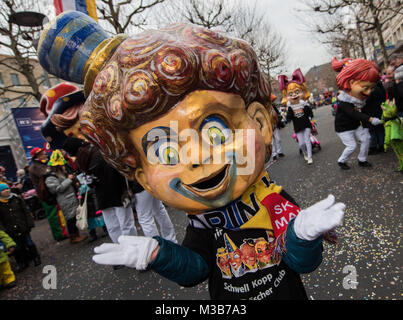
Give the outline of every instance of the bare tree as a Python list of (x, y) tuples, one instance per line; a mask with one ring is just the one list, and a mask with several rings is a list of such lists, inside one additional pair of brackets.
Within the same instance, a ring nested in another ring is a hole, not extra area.
[(232, 0), (206, 0), (202, 1), (196, 0), (169, 0), (164, 4), (164, 8), (156, 18), (158, 24), (169, 24), (179, 22), (187, 22), (211, 29), (218, 29), (222, 31), (229, 32), (234, 30), (234, 24), (233, 20), (236, 1)]
[(141, 29), (148, 24), (146, 14), (150, 9), (154, 9), (157, 5), (162, 3), (166, 0), (98, 0), (97, 5), (100, 14), (99, 19), (106, 21), (113, 30), (114, 33), (130, 33), (132, 27)]
[(285, 62), (285, 45), (281, 35), (275, 32), (268, 22), (264, 12), (259, 12), (256, 5), (257, 1), (251, 1), (247, 2), (239, 0), (209, 0), (205, 1), (191, 0), (173, 0), (164, 4), (164, 14), (159, 15), (158, 23), (161, 24), (184, 21), (208, 28), (226, 32), (235, 37), (245, 40), (256, 50), (260, 64), (265, 73), (270, 76), (272, 71), (284, 66)]
[(384, 61), (385, 68), (388, 62), (388, 55), (386, 49), (385, 41), (383, 37), (382, 29), (387, 22), (398, 15), (403, 15), (403, 7), (399, 1), (393, 0), (385, 0), (381, 1), (377, 0), (325, 0), (305, 1), (303, 2), (310, 8), (312, 12), (321, 13), (325, 13), (329, 15), (333, 15), (347, 10), (349, 15), (354, 19), (359, 43), (360, 41), (362, 46), (364, 43), (364, 36), (363, 31), (369, 32), (373, 30), (377, 37)]
[(39, 38), (41, 27), (21, 27), (10, 22), (10, 15), (20, 11), (28, 10), (32, 11), (36, 6), (35, 1), (11, 0), (3, 0), (0, 5), (0, 44), (2, 48), (2, 54), (0, 58), (0, 65), (4, 66), (11, 73), (21, 74), (25, 80), (20, 84), (4, 85), (0, 87), (0, 96), (7, 99), (9, 102), (16, 101), (20, 101), (19, 106), (33, 98), (39, 102), (42, 95), (40, 85), (49, 80), (42, 73), (40, 77), (34, 71), (34, 66), (37, 65), (36, 58), (36, 52), (33, 43), (34, 40)]
[(361, 26), (350, 20), (345, 14), (335, 13), (335, 14), (323, 17), (321, 20), (317, 19), (311, 19), (305, 22), (306, 24), (318, 41), (327, 46), (330, 52), (334, 53), (338, 53), (344, 56), (350, 56), (354, 58), (362, 57), (366, 58), (366, 54), (364, 40)]

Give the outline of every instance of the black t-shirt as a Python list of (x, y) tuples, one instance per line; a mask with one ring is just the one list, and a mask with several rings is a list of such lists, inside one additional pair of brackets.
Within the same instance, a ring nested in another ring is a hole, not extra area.
[(310, 106), (306, 105), (304, 107), (294, 111), (292, 107), (288, 107), (287, 116), (287, 120), (292, 120), (294, 128), (295, 133), (299, 132), (305, 129), (306, 128), (312, 128), (312, 126), (310, 120), (313, 116), (312, 108)]
[[(271, 262), (270, 255), (274, 247), (274, 234), (264, 229), (254, 229), (232, 230), (220, 228), (206, 229), (195, 228), (189, 225), (182, 245), (198, 253), (208, 264), (210, 268), (209, 283), (209, 291), (211, 299), (220, 299), (237, 300), (241, 299), (264, 300), (289, 300), (308, 299), (298, 272), (292, 270), (282, 261), (277, 265)], [(285, 192), (281, 192), (282, 196), (288, 200), (292, 199)]]

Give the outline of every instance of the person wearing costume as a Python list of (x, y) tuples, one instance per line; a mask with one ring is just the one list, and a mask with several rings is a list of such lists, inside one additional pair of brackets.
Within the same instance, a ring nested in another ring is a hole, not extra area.
[[(117, 243), (107, 243), (95, 248), (94, 262), (107, 265), (124, 265), (141, 270), (150, 269), (183, 286), (193, 286), (208, 279), (211, 299), (307, 299), (299, 274), (314, 271), (322, 261), (322, 242), (326, 233), (342, 223), (345, 207), (331, 196), (302, 211), (282, 187), (271, 181), (264, 169), (265, 158), (272, 141), (272, 131), (270, 115), (270, 85), (260, 71), (256, 54), (247, 43), (195, 25), (177, 24), (158, 30), (149, 30), (131, 37), (120, 35), (110, 38), (101, 36), (97, 47), (92, 40), (88, 49), (84, 38), (81, 46), (64, 46), (70, 54), (55, 56), (65, 62), (60, 64), (51, 53), (54, 37), (62, 40), (65, 28), (88, 25), (104, 34), (95, 21), (76, 12), (67, 12), (60, 15), (43, 31), (38, 48), (39, 61), (46, 70), (67, 80), (70, 76), (84, 84), (84, 92), (87, 98), (80, 120), (80, 131), (99, 149), (106, 160), (129, 179), (138, 181), (148, 192), (168, 205), (188, 213), (189, 224), (182, 245), (159, 237), (120, 236)], [(272, 258), (273, 267), (257, 269), (256, 255), (247, 250), (251, 259), (242, 259), (242, 244), (254, 249), (253, 243), (261, 237), (270, 242), (267, 231), (274, 233)], [(227, 251), (230, 259), (230, 247), (241, 254), (240, 263), (244, 273), (235, 275), (224, 272), (216, 257)], [(75, 57), (81, 47), (86, 47), (87, 61), (79, 66)], [(57, 53), (70, 39), (63, 43), (58, 42)], [(66, 63), (66, 70), (58, 69)]]
[(45, 177), (50, 171), (49, 167), (46, 165), (49, 157), (45, 150), (46, 149), (35, 147), (30, 152), (32, 158), (32, 162), (29, 168), (29, 176), (37, 194), (45, 211), (45, 214), (49, 224), (53, 238), (57, 241), (60, 241), (68, 238), (68, 233), (64, 217), (54, 197), (49, 193), (47, 191), (45, 183)]
[(277, 99), (275, 95), (271, 94), (272, 112), (272, 121), (273, 133), (272, 150), (272, 154), (273, 160), (277, 160), (277, 157), (283, 157), (285, 156), (282, 151), (280, 134), (279, 131), (280, 127), (284, 127), (280, 113), (276, 106), (272, 103)]
[(403, 53), (395, 53), (390, 56), (389, 62), (389, 66), (392, 68), (391, 72), (393, 75), (392, 81), (391, 94), (388, 99), (390, 100), (394, 99), (397, 107), (399, 117), (403, 117)]
[(312, 108), (307, 101), (310, 97), (310, 93), (306, 85), (306, 80), (299, 68), (293, 72), (291, 81), (285, 75), (281, 75), (278, 77), (279, 87), (283, 94), (282, 104), (287, 105), (287, 119), (288, 121), (292, 120), (296, 136), (297, 135), (299, 146), (308, 164), (313, 164), (312, 155), (312, 147), (310, 138), (311, 130), (312, 130), (311, 119), (313, 116)]
[(41, 264), (41, 259), (36, 246), (30, 235), (31, 230), (34, 226), (34, 221), (23, 199), (19, 196), (12, 193), (7, 184), (0, 183), (0, 223), (4, 228), (5, 231), (13, 240), (17, 244), (14, 251), (14, 256), (18, 266), (17, 272), (21, 272), (27, 268), (31, 259), (34, 263), (34, 267)]
[(397, 107), (396, 104), (388, 100), (382, 104), (382, 111), (383, 109), (382, 117), (382, 121), (384, 124), (385, 132), (384, 148), (386, 152), (389, 148), (391, 146), (396, 155), (398, 159), (398, 167), (397, 171), (403, 173), (403, 117), (398, 117)]
[(12, 238), (0, 227), (0, 287), (8, 289), (15, 287), (16, 283), (14, 272), (12, 271), (8, 256), (8, 255), (13, 253), (15, 250), (16, 244)]
[[(380, 119), (375, 117), (371, 117), (360, 111), (365, 104), (365, 100), (369, 97), (371, 91), (375, 86), (379, 79), (379, 73), (377, 68), (373, 62), (363, 59), (357, 59), (353, 60), (348, 58), (339, 61), (335, 57), (332, 61), (332, 66), (335, 71), (339, 73), (336, 79), (338, 87), (341, 91), (338, 97), (338, 106), (335, 118), (335, 130), (342, 142), (346, 147), (338, 160), (338, 164), (342, 170), (346, 170), (350, 169), (347, 162), (357, 146), (356, 138), (361, 142), (358, 158), (358, 164), (362, 167), (371, 167), (371, 165), (367, 160), (370, 142), (370, 136), (368, 126), (369, 123), (375, 126), (380, 124)], [(364, 123), (366, 128), (362, 127)]]

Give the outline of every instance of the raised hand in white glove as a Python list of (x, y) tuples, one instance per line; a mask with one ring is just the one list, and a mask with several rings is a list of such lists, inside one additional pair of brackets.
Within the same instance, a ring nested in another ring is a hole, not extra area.
[(297, 237), (304, 240), (312, 241), (333, 228), (342, 224), (345, 206), (343, 203), (338, 203), (334, 204), (336, 198), (332, 195), (330, 195), (325, 199), (318, 202), (310, 207), (301, 211), (294, 220), (294, 230)]
[(372, 116), (371, 124), (375, 126), (381, 124), (381, 120), (379, 118), (373, 117)]
[(150, 262), (152, 254), (159, 244), (158, 241), (151, 237), (133, 236), (127, 236), (123, 235), (118, 238), (119, 244), (105, 243), (100, 246), (94, 248), (95, 255), (93, 257), (93, 261), (99, 264), (110, 265), (124, 265), (128, 267), (135, 268), (138, 270), (145, 270)]

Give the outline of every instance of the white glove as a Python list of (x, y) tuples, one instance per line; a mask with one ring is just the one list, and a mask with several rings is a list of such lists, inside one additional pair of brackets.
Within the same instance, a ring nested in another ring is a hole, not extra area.
[(336, 198), (330, 194), (327, 198), (300, 212), (295, 219), (294, 224), (294, 230), (297, 237), (304, 240), (312, 241), (333, 228), (342, 224), (345, 206), (343, 203), (338, 203), (334, 204)]
[(375, 117), (373, 117), (371, 123), (371, 124), (375, 126), (381, 124), (381, 120)]
[(127, 236), (123, 235), (118, 238), (119, 244), (105, 243), (100, 246), (94, 248), (94, 252), (98, 255), (93, 255), (93, 261), (99, 264), (110, 265), (124, 265), (128, 267), (135, 268), (138, 270), (145, 270), (150, 262), (152, 254), (159, 244), (158, 241), (151, 237), (133, 236)]

